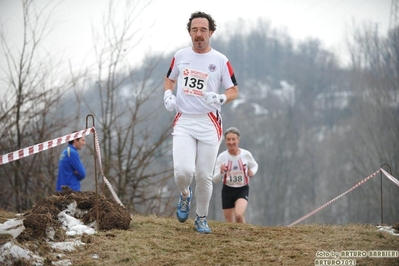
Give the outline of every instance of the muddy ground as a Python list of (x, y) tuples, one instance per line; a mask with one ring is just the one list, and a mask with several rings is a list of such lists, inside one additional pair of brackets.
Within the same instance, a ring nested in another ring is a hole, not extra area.
[(55, 231), (54, 240), (61, 241), (65, 240), (65, 232), (62, 228), (62, 225), (57, 216), (60, 212), (66, 210), (71, 203), (76, 202), (76, 208), (80, 211), (72, 213), (75, 218), (79, 219), (86, 225), (95, 223), (96, 230), (104, 231), (114, 229), (128, 229), (131, 221), (131, 215), (125, 208), (117, 203), (113, 199), (108, 199), (103, 196), (90, 191), (82, 192), (73, 191), (68, 187), (63, 187), (62, 192), (57, 193), (41, 200), (36, 203), (31, 211), (27, 212), (24, 216), (23, 224), (25, 229), (17, 238), (18, 242), (36, 240), (42, 238), (46, 238), (46, 232), (47, 228), (52, 227)]

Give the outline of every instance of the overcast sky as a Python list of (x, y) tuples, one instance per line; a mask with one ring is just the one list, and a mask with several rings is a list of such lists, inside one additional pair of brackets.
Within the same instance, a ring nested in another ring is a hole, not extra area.
[[(142, 14), (141, 30), (145, 30), (146, 37), (137, 48), (135, 57), (148, 51), (156, 52), (167, 51), (172, 51), (178, 47), (191, 44), (185, 26), (191, 13), (200, 10), (211, 14), (216, 21), (218, 28), (214, 36), (221, 35), (232, 29), (229, 25), (241, 18), (249, 22), (262, 18), (270, 20), (272, 28), (284, 29), (295, 40), (302, 40), (311, 37), (320, 39), (323, 43), (324, 47), (339, 54), (344, 52), (344, 37), (347, 32), (346, 28), (354, 21), (358, 26), (367, 21), (377, 23), (380, 34), (386, 34), (389, 24), (391, 0), (246, 0), (242, 1), (230, 0), (206, 0), (198, 1), (176, 0), (153, 0)], [(94, 27), (98, 31), (101, 26), (101, 18), (107, 10), (108, 0), (36, 0), (35, 3), (39, 6), (43, 6), (49, 3), (53, 4), (59, 2), (55, 9), (53, 20), (56, 26), (50, 36), (46, 39), (46, 43), (57, 51), (63, 53), (63, 59), (68, 60), (75, 64), (87, 63), (92, 60), (91, 54), (93, 49), (92, 31)], [(15, 46), (18, 46), (18, 39), (21, 35), (21, 0), (0, 0), (0, 21), (4, 28), (9, 42), (16, 42)], [(123, 2), (123, 0), (112, 0), (116, 2)], [(1, 62), (4, 56), (0, 55)], [(151, 29), (147, 29), (152, 24)]]

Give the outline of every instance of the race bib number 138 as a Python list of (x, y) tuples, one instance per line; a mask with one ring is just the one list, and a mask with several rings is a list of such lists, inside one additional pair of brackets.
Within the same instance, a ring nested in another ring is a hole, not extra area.
[(232, 171), (227, 174), (226, 185), (228, 185), (234, 187), (239, 187), (244, 186), (244, 172), (242, 171)]

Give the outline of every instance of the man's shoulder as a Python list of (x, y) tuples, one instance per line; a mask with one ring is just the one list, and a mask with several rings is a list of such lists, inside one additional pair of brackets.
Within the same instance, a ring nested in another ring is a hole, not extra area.
[(226, 150), (222, 151), (219, 155), (219, 157), (224, 157), (228, 155), (228, 150)]
[(178, 52), (175, 53), (175, 57), (177, 55), (191, 53), (192, 51), (192, 47), (184, 47), (186, 48), (182, 48), (176, 51)]
[(227, 60), (227, 56), (224, 54), (213, 48), (212, 48), (210, 52), (210, 55), (211, 53), (213, 57), (214, 56), (220, 57)]
[(248, 150), (241, 148), (240, 148), (242, 155), (252, 155), (252, 153)]
[(77, 149), (72, 145), (68, 145), (63, 151), (62, 153), (68, 155), (69, 158), (71, 155), (76, 156), (78, 153)]
[[(195, 56), (196, 54), (193, 50), (191, 46), (189, 47), (187, 47), (179, 49), (176, 53), (175, 51), (175, 57), (178, 57)], [(228, 60), (226, 55), (225, 55), (217, 50), (216, 51), (213, 47), (208, 53), (204, 54), (201, 55), (206, 56), (210, 56), (214, 58), (220, 58), (224, 60)]]

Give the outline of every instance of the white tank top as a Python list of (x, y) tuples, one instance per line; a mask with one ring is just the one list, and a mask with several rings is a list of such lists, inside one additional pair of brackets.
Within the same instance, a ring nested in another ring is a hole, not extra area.
[(226, 56), (213, 49), (207, 53), (202, 54), (196, 53), (192, 50), (192, 46), (177, 51), (171, 63), (167, 76), (170, 80), (177, 80), (177, 90), (176, 94), (177, 100), (177, 112), (192, 114), (204, 114), (218, 110), (221, 111), (220, 104), (208, 105), (203, 98), (204, 92), (214, 92), (218, 94), (225, 92), (219, 92), (219, 88), (223, 87), (225, 90), (237, 85), (235, 79), (234, 72)]

